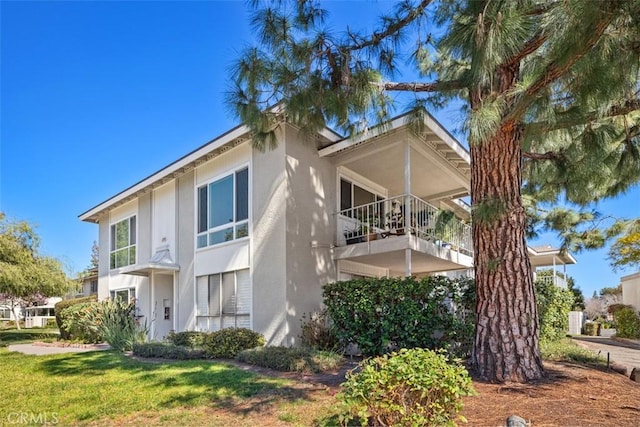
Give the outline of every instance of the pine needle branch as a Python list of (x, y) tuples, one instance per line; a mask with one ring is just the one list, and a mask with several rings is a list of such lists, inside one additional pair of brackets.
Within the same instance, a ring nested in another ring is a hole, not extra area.
[(513, 107), (503, 120), (505, 122), (518, 120), (524, 115), (528, 108), (535, 100), (538, 95), (551, 84), (564, 75), (597, 44), (614, 17), (614, 13), (607, 13), (607, 11), (602, 11), (600, 18), (591, 30), (587, 31), (588, 37), (570, 56), (560, 63), (553, 61), (549, 63), (542, 75), (525, 90), (524, 94), (513, 106)]
[[(591, 123), (599, 119), (606, 118), (611, 118), (628, 114), (636, 111), (640, 111), (640, 98), (627, 100), (623, 103), (612, 106), (609, 110), (603, 113), (599, 113), (594, 111), (579, 117), (568, 113), (568, 111), (558, 113), (561, 119), (553, 123), (547, 121), (539, 122), (534, 122), (525, 124), (525, 131), (528, 133), (535, 133), (546, 132), (574, 127)], [(568, 117), (562, 117), (565, 113)]]
[(370, 37), (358, 43), (348, 46), (348, 51), (356, 51), (379, 45), (384, 39), (397, 35), (400, 30), (408, 25), (422, 15), (426, 8), (433, 0), (422, 0), (419, 5), (414, 8), (410, 8), (405, 16), (397, 20), (390, 22), (385, 28), (378, 32), (374, 32)]
[(387, 82), (379, 84), (382, 89), (388, 91), (398, 91), (421, 92), (433, 92), (457, 90), (465, 88), (461, 81), (457, 80), (453, 80), (451, 81), (438, 81), (430, 83), (416, 82)]
[(560, 153), (552, 151), (547, 151), (549, 152), (543, 153), (523, 152), (522, 157), (533, 160), (558, 160), (562, 158), (562, 156)]

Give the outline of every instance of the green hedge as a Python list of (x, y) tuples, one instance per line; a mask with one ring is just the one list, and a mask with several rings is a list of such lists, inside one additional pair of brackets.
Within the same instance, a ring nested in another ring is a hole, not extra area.
[(167, 340), (173, 344), (177, 346), (182, 346), (192, 348), (202, 348), (204, 340), (207, 334), (206, 332), (190, 331), (184, 331), (182, 332), (172, 332), (167, 336)]
[(63, 326), (65, 319), (62, 313), (63, 310), (69, 307), (77, 304), (93, 302), (97, 301), (97, 297), (94, 295), (85, 297), (69, 299), (61, 301), (55, 304), (54, 309), (55, 316), (57, 325), (60, 332), (60, 339), (71, 339), (71, 335), (68, 330)]
[(550, 282), (545, 282), (540, 280), (535, 282), (536, 301), (537, 305), (540, 328), (540, 339), (543, 341), (556, 341), (566, 336), (568, 329), (568, 317), (574, 303), (574, 294), (570, 291), (559, 287)]
[(302, 348), (275, 346), (259, 347), (246, 350), (239, 352), (236, 359), (242, 362), (285, 372), (315, 373), (319, 372), (330, 371), (339, 368), (344, 361), (343, 356), (333, 352), (327, 351), (320, 351), (309, 348)]
[(600, 324), (597, 322), (586, 322), (583, 327), (583, 331), (584, 335), (591, 336), (598, 336), (599, 334), (600, 328)]
[(627, 306), (616, 310), (614, 314), (617, 326), (616, 327), (616, 337), (636, 339), (640, 338), (640, 318), (637, 311), (631, 306)]
[(401, 348), (448, 348), (461, 356), (468, 355), (472, 347), (474, 328), (475, 287), (472, 279), (451, 279), (440, 276), (430, 276), (422, 279), (410, 278), (379, 278), (361, 279), (331, 283), (323, 287), (324, 304), (333, 323), (333, 330), (342, 344), (356, 343), (364, 355), (377, 355)]
[(462, 408), (462, 397), (474, 394), (472, 382), (465, 368), (457, 363), (450, 363), (445, 355), (430, 350), (415, 348), (369, 359), (362, 362), (360, 372), (347, 372), (347, 379), (343, 386), (344, 391), (338, 396), (347, 409), (347, 414), (342, 417), (344, 424), (353, 425), (355, 420), (359, 420), (361, 425), (408, 426), (431, 426), (454, 425), (457, 418), (466, 421), (463, 417), (458, 415)]
[(134, 343), (132, 349), (134, 355), (147, 358), (160, 358), (181, 360), (202, 359), (206, 357), (204, 351), (192, 349), (184, 346), (178, 346), (170, 343), (158, 342), (149, 342), (147, 343)]
[(240, 351), (256, 347), (263, 346), (265, 342), (264, 338), (261, 334), (245, 328), (226, 328), (210, 333), (204, 338), (203, 347), (207, 356), (213, 358), (235, 358)]

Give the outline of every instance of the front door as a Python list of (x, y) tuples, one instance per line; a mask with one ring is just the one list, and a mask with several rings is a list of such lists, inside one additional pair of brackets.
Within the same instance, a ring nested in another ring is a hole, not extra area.
[(163, 340), (170, 332), (173, 328), (173, 318), (174, 314), (173, 299), (173, 275), (161, 274), (155, 274), (153, 284), (154, 297), (153, 305), (151, 338), (154, 340)]

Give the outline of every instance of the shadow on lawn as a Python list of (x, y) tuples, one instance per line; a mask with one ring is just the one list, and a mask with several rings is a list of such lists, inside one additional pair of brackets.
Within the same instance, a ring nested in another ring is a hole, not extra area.
[[(148, 387), (150, 394), (155, 389), (167, 389), (176, 388), (176, 393), (167, 393), (171, 396), (160, 402), (163, 407), (189, 406), (202, 404), (203, 398), (214, 406), (245, 415), (251, 412), (258, 411), (264, 406), (279, 401), (287, 401), (312, 400), (313, 386), (284, 379), (270, 377), (243, 370), (230, 364), (210, 360), (171, 361), (160, 363), (150, 363), (136, 360), (115, 351), (97, 351), (95, 352), (70, 354), (45, 360), (40, 365), (42, 370), (49, 375), (75, 377), (80, 381), (87, 376), (105, 376), (109, 373), (115, 373), (138, 387)], [(192, 386), (194, 391), (185, 391), (184, 386)]]

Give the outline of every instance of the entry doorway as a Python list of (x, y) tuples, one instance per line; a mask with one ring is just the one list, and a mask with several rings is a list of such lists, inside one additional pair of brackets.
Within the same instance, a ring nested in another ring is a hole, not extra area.
[(162, 274), (154, 273), (152, 283), (152, 311), (150, 331), (151, 340), (163, 340), (174, 328), (174, 324), (173, 320), (175, 314), (174, 310), (173, 291), (173, 274)]

